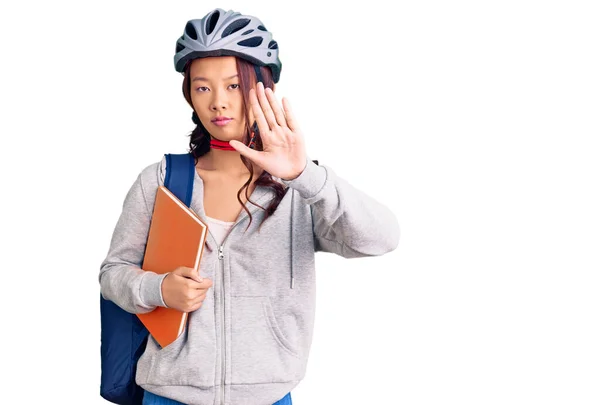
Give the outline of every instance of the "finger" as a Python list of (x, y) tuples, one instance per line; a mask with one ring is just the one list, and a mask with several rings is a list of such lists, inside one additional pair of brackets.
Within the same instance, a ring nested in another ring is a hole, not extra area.
[(258, 100), (257, 95), (256, 89), (251, 89), (249, 93), (249, 97), (251, 105), (251, 107), (261, 135), (261, 138), (268, 137), (269, 135), (270, 129), (265, 117), (262, 109)]
[(276, 128), (278, 125), (274, 114), (269, 101), (266, 96), (265, 89), (262, 83), (263, 82), (259, 82), (257, 88), (258, 92), (257, 93), (258, 98), (265, 117), (271, 130), (272, 129)]
[(193, 297), (191, 300), (191, 305), (196, 305), (201, 302), (205, 300), (206, 296), (206, 292), (203, 293)]
[(286, 121), (289, 129), (290, 128), (293, 132), (299, 129), (295, 116), (291, 110), (291, 106), (287, 98), (284, 97), (282, 100), (284, 112), (285, 112)]
[[(248, 147), (241, 142), (236, 140), (230, 140), (229, 143), (232, 147), (242, 155), (246, 157), (258, 165), (262, 167), (262, 160), (263, 162), (262, 156), (262, 152), (257, 151)], [(264, 134), (261, 130), (261, 136)], [(260, 130), (260, 125), (259, 128)]]
[(174, 271), (174, 273), (184, 277), (192, 279), (198, 282), (202, 282), (202, 279), (199, 275), (197, 270), (193, 268), (189, 267), (181, 266)]
[(208, 289), (212, 287), (212, 283), (209, 283), (211, 284), (205, 282), (202, 284), (197, 284), (193, 287), (199, 292), (203, 294), (205, 294), (208, 290)]
[(193, 285), (196, 286), (201, 285), (204, 281), (205, 280), (196, 273), (190, 273), (192, 274), (182, 275), (187, 281), (189, 285)]
[(278, 101), (272, 89), (268, 87), (265, 91), (275, 118), (278, 125), (286, 127), (287, 125), (285, 116), (283, 110), (282, 110)]
[(190, 312), (192, 312), (198, 309), (203, 305), (204, 301), (204, 297), (200, 298), (202, 299), (198, 299), (194, 300), (190, 307)]
[(208, 279), (205, 279), (201, 282), (199, 282), (190, 278), (189, 277), (186, 281), (186, 286), (191, 289), (198, 290), (205, 290), (209, 288), (211, 286), (207, 282)]
[(206, 295), (206, 291), (204, 290), (196, 290), (192, 289), (185, 292), (184, 292), (183, 296), (185, 297), (186, 301), (187, 306), (193, 305), (205, 299)]
[(203, 303), (202, 301), (198, 303), (190, 306), (186, 312), (188, 312), (188, 313), (196, 311), (201, 308), (201, 307)]

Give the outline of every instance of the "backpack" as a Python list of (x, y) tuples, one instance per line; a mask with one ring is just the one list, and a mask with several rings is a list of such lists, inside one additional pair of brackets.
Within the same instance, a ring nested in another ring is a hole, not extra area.
[[(100, 299), (101, 323), (101, 376), (100, 395), (105, 399), (113, 403), (123, 405), (141, 405), (144, 390), (135, 383), (137, 361), (145, 349), (149, 332), (136, 315), (125, 311), (111, 301), (104, 299), (101, 294)], [(184, 154), (165, 154), (166, 162), (165, 186), (187, 206), (190, 206), (193, 188), (195, 169), (194, 156), (188, 152)]]

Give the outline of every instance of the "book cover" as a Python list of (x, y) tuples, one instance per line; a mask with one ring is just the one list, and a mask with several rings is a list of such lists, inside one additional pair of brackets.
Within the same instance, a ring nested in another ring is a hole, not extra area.
[[(144, 270), (162, 274), (170, 272), (181, 266), (190, 267), (199, 271), (200, 264), (208, 230), (208, 226), (188, 207), (164, 186), (158, 186), (143, 262), (141, 268)], [(148, 313), (137, 315), (153, 337), (163, 348), (173, 342), (185, 330), (188, 314), (171, 308), (159, 307)]]

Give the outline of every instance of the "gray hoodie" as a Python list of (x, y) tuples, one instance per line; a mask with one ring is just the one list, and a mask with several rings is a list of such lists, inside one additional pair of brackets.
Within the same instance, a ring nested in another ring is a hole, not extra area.
[[(315, 310), (315, 251), (331, 252), (346, 258), (382, 255), (395, 249), (399, 242), (400, 230), (396, 216), (385, 206), (339, 177), (330, 167), (316, 164), (307, 157), (307, 166), (298, 178), (288, 181), (274, 178), (289, 188), (275, 211), (258, 230), (265, 212), (247, 201), (246, 206), (252, 214), (252, 223), (246, 232), (249, 216), (243, 209), (220, 247), (212, 235), (208, 236), (200, 267), (200, 276), (210, 278), (213, 282), (200, 309), (189, 314), (187, 329), (173, 343), (161, 349), (153, 338), (149, 338), (145, 351), (138, 362), (136, 382), (146, 390), (188, 404), (209, 405), (270, 405), (289, 393), (304, 377), (312, 339)], [(165, 276), (141, 270), (156, 191), (164, 182), (166, 159), (161, 160), (143, 169), (126, 195), (107, 255), (100, 268), (101, 294), (130, 313), (144, 313), (165, 305), (161, 292), (161, 282)], [(195, 173), (191, 208), (206, 222), (203, 206), (203, 180)], [(249, 198), (265, 208), (275, 194), (269, 187), (257, 186)]]

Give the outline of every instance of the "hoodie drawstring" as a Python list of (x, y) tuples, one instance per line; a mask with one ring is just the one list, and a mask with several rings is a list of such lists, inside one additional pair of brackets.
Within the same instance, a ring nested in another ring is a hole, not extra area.
[(291, 253), (290, 264), (290, 268), (291, 282), (290, 289), (294, 289), (294, 276), (293, 272), (294, 262), (294, 242), (293, 238), (294, 234), (294, 213), (295, 209), (294, 204), (294, 193), (292, 188), (290, 191), (292, 193), (291, 202), (291, 217), (290, 240), (291, 245), (290, 248)]

